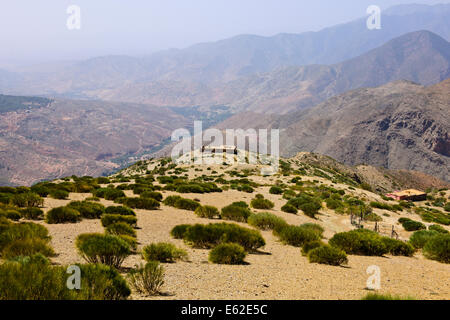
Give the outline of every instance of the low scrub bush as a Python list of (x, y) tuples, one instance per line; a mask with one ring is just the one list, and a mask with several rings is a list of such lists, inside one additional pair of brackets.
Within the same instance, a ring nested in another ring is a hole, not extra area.
[(77, 237), (76, 242), (76, 246), (81, 256), (89, 263), (100, 263), (117, 268), (121, 268), (120, 267), (125, 258), (131, 254), (130, 245), (124, 240), (117, 236), (105, 234), (92, 233), (90, 234), (82, 234)]
[(164, 199), (163, 204), (165, 204), (165, 205), (174, 207), (177, 200), (182, 199), (182, 197), (177, 195), (174, 195), (166, 197), (166, 199)]
[(180, 198), (182, 199), (179, 199), (175, 202), (174, 207), (180, 209), (192, 211), (195, 211), (200, 205), (199, 203), (193, 200), (184, 198)]
[(128, 223), (122, 222), (117, 222), (107, 226), (105, 230), (107, 234), (116, 235), (124, 235), (132, 237), (136, 237), (136, 232)]
[(73, 292), (66, 287), (66, 271), (63, 267), (57, 266), (51, 266), (47, 260), (41, 255), (36, 255), (31, 257), (24, 257), (15, 261), (6, 261), (0, 265), (0, 300), (67, 300), (73, 298)]
[(182, 224), (184, 225), (178, 225), (173, 228), (170, 233), (173, 238), (178, 239), (183, 239), (187, 229), (191, 226), (187, 224)]
[(110, 206), (105, 209), (105, 213), (108, 214), (128, 215), (132, 216), (136, 216), (136, 213), (130, 208), (123, 206)]
[(10, 202), (14, 205), (18, 207), (38, 207), (42, 206), (44, 201), (42, 197), (35, 193), (31, 192), (27, 192), (23, 193), (15, 194), (10, 198)]
[(54, 208), (47, 212), (46, 217), (46, 222), (50, 224), (71, 223), (75, 223), (81, 220), (81, 216), (79, 212), (76, 210), (70, 207), (56, 207), (58, 208)]
[(415, 300), (413, 297), (409, 296), (404, 297), (396, 295), (387, 294), (369, 293), (368, 294), (364, 296), (361, 300), (385, 300)]
[(281, 208), (282, 211), (287, 213), (296, 214), (298, 213), (298, 211), (296, 207), (288, 203), (284, 205)]
[(140, 194), (141, 199), (142, 198), (150, 198), (155, 200), (159, 202), (162, 201), (163, 197), (162, 193), (154, 191), (146, 191)]
[(93, 193), (94, 196), (108, 200), (114, 201), (117, 199), (125, 197), (125, 193), (122, 190), (114, 188), (98, 188), (100, 189), (96, 189)]
[(155, 210), (159, 209), (160, 205), (160, 204), (157, 200), (150, 198), (140, 198), (134, 197), (136, 198), (121, 197), (123, 198), (117, 198), (115, 201), (124, 205), (130, 208), (136, 209)]
[(2, 216), (13, 221), (19, 221), (22, 216), (19, 211), (11, 209), (8, 209), (4, 210), (0, 209), (0, 216)]
[(321, 246), (325, 245), (325, 243), (319, 240), (314, 240), (316, 241), (312, 241), (304, 243), (302, 247), (301, 252), (303, 256), (307, 256), (307, 255), (311, 250)]
[(359, 230), (354, 230), (347, 232), (337, 233), (329, 240), (329, 244), (340, 249), (345, 251), (347, 254), (351, 254), (373, 256), (381, 256), (389, 252), (381, 237), (376, 233), (372, 231), (368, 230), (361, 229)]
[(414, 232), (411, 236), (409, 240), (410, 244), (414, 246), (416, 249), (420, 249), (424, 247), (427, 242), (433, 237), (439, 234), (437, 231), (431, 230), (421, 230)]
[(67, 206), (67, 207), (72, 208), (78, 211), (80, 214), (82, 218), (91, 219), (97, 219), (101, 217), (105, 210), (105, 207), (101, 204), (88, 201), (71, 201)]
[(329, 245), (324, 245), (313, 249), (307, 254), (309, 262), (329, 265), (338, 266), (349, 263), (348, 262), (347, 256), (345, 252)]
[(237, 206), (233, 204), (232, 204), (221, 209), (221, 218), (225, 220), (230, 220), (240, 222), (247, 222), (247, 220), (251, 214), (251, 211), (245, 207), (241, 206)]
[(221, 264), (227, 264), (232, 265), (243, 264), (245, 258), (247, 254), (242, 246), (238, 244), (234, 243), (224, 243), (220, 244), (211, 250), (209, 254), (209, 259), (212, 263)]
[(319, 234), (315, 231), (311, 229), (300, 226), (295, 226), (291, 225), (286, 227), (285, 227), (278, 231), (276, 231), (276, 234), (280, 239), (283, 243), (297, 247), (301, 247), (306, 243), (317, 240), (321, 240)]
[(256, 198), (251, 201), (251, 207), (257, 209), (271, 209), (274, 207), (274, 203), (271, 201), (267, 199), (260, 198)]
[(22, 256), (30, 256), (36, 254), (41, 254), (47, 257), (54, 255), (54, 251), (50, 246), (47, 239), (35, 238), (26, 238), (24, 239), (20, 239), (13, 241), (4, 248), (1, 252), (2, 258), (7, 259), (11, 259), (15, 257)]
[(195, 213), (198, 217), (212, 219), (218, 217), (220, 217), (220, 213), (218, 209), (216, 207), (212, 206), (204, 205), (206, 206), (199, 206), (195, 209)]
[(220, 223), (218, 224), (214, 224), (204, 225), (198, 224), (188, 227), (185, 232), (183, 238), (188, 244), (198, 248), (211, 248), (221, 243), (237, 243), (244, 247), (248, 251), (255, 251), (259, 248), (265, 246), (265, 241), (260, 232), (258, 231), (242, 227), (235, 224)]
[(423, 253), (426, 258), (434, 260), (445, 263), (450, 263), (450, 234), (438, 234), (430, 239), (430, 240), (426, 242), (425, 246), (423, 248)]
[(401, 241), (402, 240), (393, 239), (386, 237), (382, 237), (382, 240), (386, 247), (388, 252), (389, 253), (395, 256), (413, 256), (415, 251), (415, 248), (409, 243)]
[(172, 263), (178, 260), (187, 260), (187, 253), (185, 250), (178, 248), (174, 245), (170, 243), (155, 243), (144, 247), (142, 255), (147, 262), (152, 261), (157, 261), (161, 262)]
[(51, 198), (63, 200), (67, 199), (69, 195), (69, 192), (65, 190), (59, 189), (54, 189), (50, 191), (49, 195)]
[(81, 290), (71, 290), (76, 292), (76, 299), (89, 300), (122, 300), (127, 298), (132, 293), (126, 281), (117, 270), (109, 266), (101, 264), (84, 264), (79, 266), (82, 274), (81, 281)]
[(402, 224), (403, 228), (407, 231), (415, 231), (422, 230), (426, 229), (426, 226), (422, 223), (417, 221), (411, 220), (405, 220), (407, 221), (403, 221)]
[(155, 295), (159, 294), (162, 286), (163, 286), (165, 273), (164, 268), (156, 261), (150, 261), (144, 265), (136, 266), (136, 268), (132, 270), (128, 273), (128, 279), (132, 287), (140, 294)]
[(34, 207), (28, 207), (30, 208), (25, 208), (21, 210), (20, 211), (21, 216), (26, 219), (31, 220), (42, 220), (44, 217), (44, 212), (40, 208)]
[(137, 222), (137, 218), (134, 216), (127, 215), (113, 214), (103, 214), (101, 218), (101, 222), (103, 227), (107, 227), (112, 224), (123, 222), (128, 224), (133, 227), (136, 226)]
[(324, 228), (318, 224), (314, 223), (305, 223), (300, 226), (303, 228), (308, 229), (315, 232), (316, 232), (321, 238), (324, 231)]
[(261, 213), (253, 214), (248, 218), (248, 222), (250, 225), (262, 230), (272, 230), (276, 228), (281, 228), (285, 226), (287, 226), (287, 222), (283, 219), (273, 214), (265, 212)]
[(273, 186), (269, 189), (269, 193), (271, 194), (275, 194), (278, 195), (283, 193), (283, 189), (281, 187), (277, 186)]
[(429, 230), (439, 232), (439, 233), (443, 233), (445, 234), (450, 232), (441, 226), (439, 225), (430, 225), (428, 228)]

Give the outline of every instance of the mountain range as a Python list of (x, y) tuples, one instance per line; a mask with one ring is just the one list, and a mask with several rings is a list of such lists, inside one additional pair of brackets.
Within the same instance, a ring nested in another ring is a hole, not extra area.
[[(363, 19), (314, 32), (299, 34), (282, 34), (271, 37), (244, 35), (212, 43), (198, 44), (186, 49), (165, 51), (143, 57), (109, 56), (74, 62), (48, 64), (11, 70), (0, 70), (0, 93), (0, 102), (9, 101), (0, 110), (0, 184), (30, 184), (40, 180), (70, 175), (97, 175), (112, 171), (144, 154), (151, 154), (165, 145), (173, 130), (182, 127), (191, 128), (194, 120), (205, 120), (205, 128), (217, 124), (217, 128), (281, 128), (281, 151), (283, 156), (292, 156), (301, 150), (324, 154), (350, 165), (365, 163), (385, 168), (421, 171), (449, 181), (450, 153), (449, 131), (450, 89), (450, 4), (433, 6), (419, 5), (404, 5), (391, 8), (383, 13), (382, 30), (368, 30)], [(22, 95), (39, 95), (47, 98), (24, 97)]]

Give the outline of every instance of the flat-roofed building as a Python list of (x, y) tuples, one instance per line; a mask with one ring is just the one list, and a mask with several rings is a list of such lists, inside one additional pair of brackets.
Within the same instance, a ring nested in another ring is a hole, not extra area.
[(418, 190), (412, 189), (406, 189), (408, 190), (397, 191), (392, 193), (386, 194), (386, 196), (399, 201), (422, 201), (426, 200), (427, 196), (427, 193)]

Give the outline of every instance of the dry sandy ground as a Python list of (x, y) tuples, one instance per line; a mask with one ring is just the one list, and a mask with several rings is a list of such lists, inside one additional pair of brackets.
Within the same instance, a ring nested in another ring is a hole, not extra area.
[[(269, 232), (262, 232), (267, 243), (261, 254), (252, 254), (247, 256), (248, 265), (236, 266), (215, 265), (208, 262), (208, 250), (192, 249), (179, 240), (171, 239), (169, 232), (176, 225), (186, 223), (207, 223), (220, 221), (197, 218), (193, 212), (176, 209), (162, 205), (161, 209), (156, 211), (137, 210), (138, 226), (137, 235), (140, 248), (153, 242), (171, 242), (187, 250), (190, 261), (164, 265), (166, 272), (164, 295), (156, 297), (147, 297), (133, 294), (131, 299), (359, 299), (367, 293), (366, 282), (369, 276), (366, 271), (369, 266), (376, 265), (381, 269), (381, 292), (405, 296), (410, 295), (417, 299), (450, 299), (450, 265), (424, 259), (419, 252), (413, 258), (388, 256), (380, 257), (349, 256), (349, 264), (345, 267), (335, 267), (309, 263), (307, 259), (301, 255), (300, 248), (283, 245)], [(52, 237), (52, 244), (59, 256), (52, 259), (56, 263), (65, 265), (83, 261), (76, 251), (74, 243), (78, 234), (89, 232), (104, 232), (99, 220), (84, 220), (77, 224), (48, 225), (43, 222), (49, 230)], [(268, 187), (260, 187), (257, 191), (276, 203), (275, 207), (271, 212), (282, 217), (292, 224), (301, 224), (307, 222), (317, 222), (326, 228), (325, 237), (330, 238), (334, 233), (352, 229), (347, 216), (340, 216), (324, 209), (319, 221), (311, 219), (301, 214), (293, 215), (281, 212), (280, 208), (286, 201), (279, 196), (268, 194)], [(255, 196), (231, 190), (222, 193), (204, 194), (187, 194), (183, 196), (193, 199), (198, 198), (202, 203), (216, 206), (220, 208), (234, 201), (243, 200), (249, 202)], [(45, 199), (45, 210), (68, 203), (67, 200)], [(137, 254), (127, 258), (124, 267), (132, 267), (144, 260)], [(88, 194), (71, 194), (71, 200), (80, 200), (92, 195)], [(394, 217), (385, 218), (393, 223), (400, 217), (394, 213)], [(109, 201), (101, 200), (104, 205), (114, 205)], [(406, 238), (410, 235), (402, 231), (401, 238)], [(165, 191), (166, 196), (174, 193)], [(132, 196), (131, 192), (127, 190), (127, 195)]]

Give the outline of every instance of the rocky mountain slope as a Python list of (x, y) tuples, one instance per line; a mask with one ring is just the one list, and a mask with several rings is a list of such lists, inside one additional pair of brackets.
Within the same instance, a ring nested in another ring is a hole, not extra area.
[(312, 151), (328, 155), (340, 161), (352, 165), (365, 163), (386, 168), (414, 170), (424, 172), (449, 181), (450, 155), (450, 112), (450, 79), (437, 85), (426, 88), (406, 81), (395, 82), (378, 88), (356, 90), (331, 99), (326, 102), (308, 110), (289, 116), (296, 121), (283, 130), (281, 146), (284, 154), (294, 154), (299, 151)]
[(174, 129), (191, 125), (187, 118), (168, 109), (141, 105), (95, 101), (56, 100), (47, 106), (33, 109), (20, 109), (0, 114), (0, 184), (19, 184), (28, 185), (39, 180), (71, 175), (98, 175), (119, 167), (120, 161), (111, 161), (121, 157), (125, 160), (130, 156), (149, 150), (161, 144), (171, 133)]
[[(408, 5), (391, 8), (383, 13), (382, 28), (378, 30), (368, 30), (366, 26), (366, 17), (318, 31), (298, 34), (280, 34), (269, 37), (250, 35), (242, 35), (216, 42), (197, 44), (185, 49), (174, 49), (160, 52), (144, 57), (113, 56), (101, 57), (51, 67), (47, 64), (43, 71), (38, 68), (21, 69), (16, 76), (20, 81), (12, 85), (4, 82), (0, 73), (0, 91), (16, 94), (42, 94), (59, 95), (72, 98), (80, 97), (102, 99), (107, 97), (116, 98), (111, 90), (123, 88), (153, 88), (169, 92), (171, 100), (156, 97), (147, 103), (178, 106), (193, 103), (189, 98), (189, 90), (199, 88), (198, 96), (204, 92), (202, 86), (214, 83), (224, 83), (257, 73), (273, 71), (283, 67), (317, 64), (335, 64), (358, 56), (404, 34), (421, 30), (429, 30), (450, 41), (450, 4), (434, 5)], [(122, 97), (130, 99), (133, 95)]]
[(355, 88), (378, 86), (396, 80), (409, 80), (425, 85), (431, 85), (450, 77), (450, 43), (437, 35), (427, 31), (417, 31), (396, 38), (383, 45), (360, 56), (335, 65), (313, 65), (282, 68), (272, 72), (255, 74), (222, 84), (208, 85), (183, 81), (157, 81), (137, 84), (131, 83), (119, 88), (95, 91), (98, 96), (106, 100), (121, 100), (160, 105), (213, 105), (218, 104), (230, 106), (237, 112), (252, 111), (263, 113), (285, 113), (315, 105), (335, 95)]

